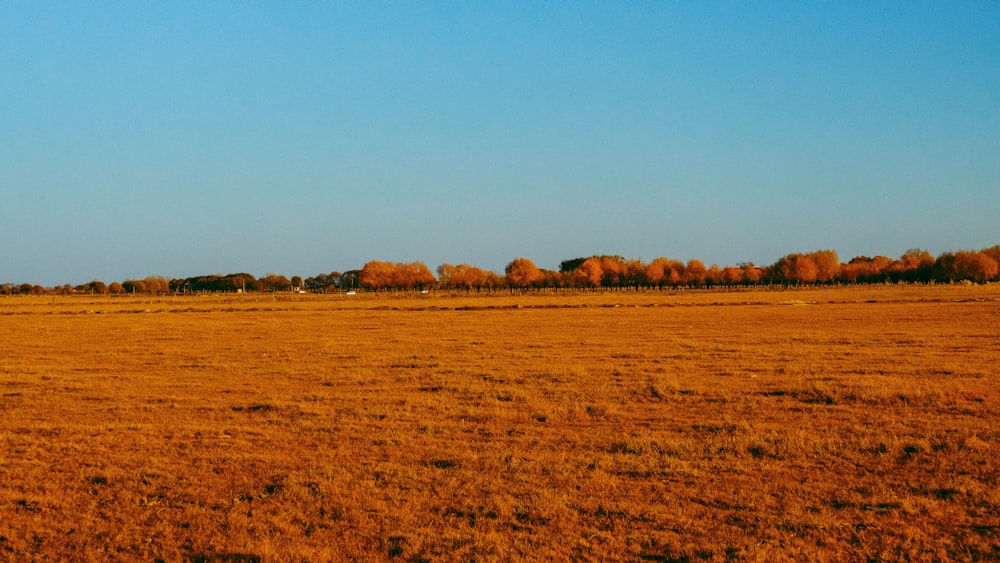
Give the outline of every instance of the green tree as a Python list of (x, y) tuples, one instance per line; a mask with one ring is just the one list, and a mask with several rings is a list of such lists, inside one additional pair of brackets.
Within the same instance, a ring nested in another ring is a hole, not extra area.
[(582, 258), (578, 258), (561, 261), (559, 269), (560, 273), (568, 274), (574, 272), (581, 264), (587, 260), (587, 258)]

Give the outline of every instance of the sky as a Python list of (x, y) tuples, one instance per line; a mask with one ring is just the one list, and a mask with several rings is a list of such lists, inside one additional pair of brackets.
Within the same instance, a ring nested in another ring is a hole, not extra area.
[(513, 258), (527, 257), (543, 268), (557, 269), (562, 260), (604, 253), (649, 261), (659, 256), (731, 266), (743, 261), (767, 266), (788, 253), (833, 248), (845, 262), (856, 255), (897, 257), (911, 247), (943, 252), (1000, 245), (1000, 3), (994, 1), (614, 2), (374, 2), (266, 1), (77, 2), (0, 1), (0, 281), (51, 285), (238, 272), (308, 276), (360, 268), (370, 260), (474, 265), (500, 273)]

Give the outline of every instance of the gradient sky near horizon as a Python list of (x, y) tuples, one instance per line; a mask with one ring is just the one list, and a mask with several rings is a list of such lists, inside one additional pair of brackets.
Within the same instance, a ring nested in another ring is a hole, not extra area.
[(26, 2), (0, 2), (0, 282), (60, 284), (237, 272), (309, 275), (359, 268), (369, 260), (469, 263), (501, 273), (507, 261), (523, 256), (554, 270), (562, 260), (602, 253), (649, 260), (659, 256), (727, 265), (750, 261), (766, 266), (787, 253), (834, 248), (844, 261), (856, 255), (899, 255), (912, 246), (938, 253), (1000, 244), (1000, 2), (900, 2)]

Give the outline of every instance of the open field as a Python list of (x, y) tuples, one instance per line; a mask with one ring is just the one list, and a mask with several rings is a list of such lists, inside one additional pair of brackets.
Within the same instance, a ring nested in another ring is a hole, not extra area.
[(725, 561), (1000, 560), (1000, 390), (1000, 285), (986, 286), (885, 286), (768, 291), (545, 294), (474, 297), (444, 295), (120, 297), (23, 297), (0, 299), (0, 560), (148, 561), (523, 560)]

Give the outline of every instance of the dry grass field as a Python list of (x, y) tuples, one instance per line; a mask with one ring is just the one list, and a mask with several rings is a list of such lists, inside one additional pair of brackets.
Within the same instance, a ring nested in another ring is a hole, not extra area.
[(445, 295), (121, 297), (23, 297), (0, 299), (0, 561), (505, 561), (528, 560), (680, 561), (967, 561), (1000, 559), (1000, 369), (1000, 285), (923, 286), (715, 292), (561, 293), (475, 297)]

